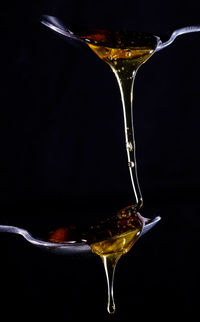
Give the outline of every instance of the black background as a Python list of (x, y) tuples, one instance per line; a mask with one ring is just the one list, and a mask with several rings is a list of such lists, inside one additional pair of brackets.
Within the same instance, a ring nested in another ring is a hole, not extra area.
[[(132, 194), (124, 145), (122, 111), (119, 93), (116, 82), (108, 67), (87, 49), (71, 45), (39, 22), (42, 13), (60, 16), (69, 26), (78, 25), (105, 28), (125, 28), (152, 32), (159, 35), (180, 27), (200, 23), (199, 13), (200, 7), (199, 1), (134, 1), (61, 1), (8, 1), (5, 7), (1, 7), (1, 58), (0, 161), (0, 224), (14, 224), (38, 232), (53, 226), (85, 221), (109, 215), (131, 203)], [(116, 315), (109, 317), (106, 311), (106, 287), (103, 269), (99, 258), (86, 256), (59, 256), (31, 246), (19, 237), (0, 234), (1, 263), (0, 267), (1, 289), (0, 313), (6, 322), (18, 318), (23, 322), (31, 319), (47, 321), (120, 321), (153, 319), (157, 321), (167, 319), (189, 317), (191, 321), (196, 321), (198, 284), (199, 278), (198, 253), (200, 218), (199, 192), (200, 184), (199, 161), (199, 108), (200, 104), (199, 85), (200, 65), (199, 61), (200, 33), (179, 37), (172, 46), (156, 54), (140, 70), (137, 76), (134, 91), (134, 117), (139, 179), (144, 199), (143, 215), (149, 218), (159, 214), (163, 219), (154, 230), (139, 240), (133, 249), (120, 262), (116, 272), (115, 294), (117, 307)]]

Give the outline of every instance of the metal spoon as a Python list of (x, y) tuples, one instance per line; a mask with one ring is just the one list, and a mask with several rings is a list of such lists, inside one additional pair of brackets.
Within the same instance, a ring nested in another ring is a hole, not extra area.
[[(52, 250), (57, 253), (70, 254), (91, 253), (92, 253), (91, 247), (84, 241), (80, 242), (72, 241), (68, 241), (64, 243), (55, 243), (46, 241), (32, 236), (33, 235), (26, 230), (25, 229), (14, 226), (0, 225), (0, 232), (10, 233), (20, 235), (22, 236), (30, 243), (41, 248), (44, 248), (48, 250)], [(141, 236), (143, 235), (156, 225), (156, 224), (161, 218), (158, 216), (153, 219), (151, 219), (143, 218), (144, 222), (144, 226), (142, 231)]]
[[(84, 40), (75, 35), (72, 31), (71, 31), (57, 18), (53, 16), (45, 15), (43, 15), (41, 21), (42, 24), (70, 39), (79, 41), (84, 42)], [(162, 39), (158, 36), (156, 36), (158, 41), (157, 46), (155, 52), (159, 51), (167, 47), (172, 44), (176, 37), (187, 33), (198, 32), (200, 31), (200, 25), (195, 25), (197, 26), (190, 26), (177, 29), (173, 31), (170, 37), (167, 41), (162, 41)]]

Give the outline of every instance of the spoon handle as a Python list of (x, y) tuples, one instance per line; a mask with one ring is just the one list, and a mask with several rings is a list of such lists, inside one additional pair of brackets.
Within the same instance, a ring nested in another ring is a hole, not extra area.
[(177, 36), (182, 35), (187, 33), (198, 32), (200, 31), (200, 25), (195, 25), (197, 26), (193, 26), (183, 27), (178, 29), (174, 31), (173, 32), (170, 37), (167, 41), (162, 43), (162, 42), (159, 43), (156, 49), (156, 51), (162, 50), (163, 49), (170, 45), (176, 38)]
[(56, 251), (63, 251), (66, 255), (67, 253), (71, 254), (74, 253), (87, 252), (91, 252), (91, 250), (90, 246), (83, 242), (75, 242), (71, 241), (64, 243), (56, 243), (50, 242), (36, 238), (35, 238), (26, 230), (25, 229), (14, 226), (2, 225), (0, 225), (0, 232), (11, 233), (23, 236), (25, 240), (26, 240), (30, 243), (36, 246), (43, 247), (41, 248), (53, 249)]
[(15, 234), (23, 236), (27, 241), (35, 245), (41, 246), (39, 245), (44, 244), (44, 242), (36, 239), (32, 237), (32, 235), (26, 230), (15, 226), (1, 225), (0, 226), (0, 232), (12, 233)]
[(62, 21), (57, 18), (53, 16), (46, 15), (42, 15), (41, 19), (41, 23), (54, 31), (68, 38), (69, 39), (81, 41), (84, 41), (78, 37), (63, 24)]

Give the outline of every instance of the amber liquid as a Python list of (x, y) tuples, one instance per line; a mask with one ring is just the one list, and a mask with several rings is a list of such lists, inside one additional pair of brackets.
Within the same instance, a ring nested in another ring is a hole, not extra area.
[[(134, 211), (134, 207), (127, 207), (118, 213), (116, 218), (111, 219), (112, 227), (115, 226), (113, 229), (109, 229), (109, 225), (101, 226), (99, 227), (101, 239), (98, 235), (98, 231), (96, 227), (91, 230), (94, 230), (93, 237), (95, 240), (90, 243), (90, 247), (95, 254), (99, 255), (103, 262), (106, 275), (107, 282), (108, 296), (107, 309), (110, 314), (115, 313), (114, 290), (114, 276), (115, 270), (117, 263), (121, 256), (129, 251), (139, 237), (142, 231), (143, 225), (142, 219), (140, 215)], [(102, 234), (106, 234), (108, 235), (102, 238)]]
[(155, 50), (157, 45), (157, 38), (150, 34), (131, 32), (112, 32), (104, 30), (98, 30), (82, 36), (92, 50), (99, 58), (110, 66), (116, 77), (120, 90), (122, 102), (124, 119), (125, 143), (127, 153), (128, 165), (133, 191), (133, 198), (132, 203), (134, 204), (136, 212), (143, 206), (143, 200), (138, 180), (136, 160), (136, 151), (134, 135), (133, 118), (132, 108), (133, 94), (133, 86), (136, 73), (139, 67), (151, 57)]
[[(138, 210), (142, 207), (143, 201), (137, 175), (135, 148), (134, 132), (132, 119), (133, 115), (132, 114), (133, 84), (137, 70), (154, 53), (157, 43), (156, 39), (152, 36), (148, 35), (134, 33), (120, 32), (113, 34), (107, 31), (102, 32), (95, 32), (86, 36), (89, 46), (97, 55), (101, 59), (109, 65), (114, 73), (118, 82), (121, 94), (123, 109), (126, 147), (128, 160), (128, 164), (134, 195), (133, 194), (134, 200), (133, 213), (129, 217), (136, 219), (136, 215), (134, 212)], [(114, 275), (116, 264), (122, 255), (129, 251), (139, 237), (142, 230), (142, 225), (138, 218), (137, 224), (130, 229), (128, 225), (127, 214), (125, 216), (126, 219), (124, 223), (125, 232), (121, 233), (118, 232), (110, 237), (101, 241), (94, 242), (90, 245), (94, 253), (100, 256), (104, 264), (107, 279), (108, 291), (108, 304), (107, 308), (109, 313), (115, 313), (115, 306), (113, 292)]]

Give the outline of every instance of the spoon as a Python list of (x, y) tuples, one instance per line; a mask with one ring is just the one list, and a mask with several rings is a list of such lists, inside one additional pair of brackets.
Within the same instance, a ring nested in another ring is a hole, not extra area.
[[(29, 232), (25, 229), (14, 226), (2, 225), (0, 225), (0, 232), (10, 233), (19, 235), (23, 236), (25, 240), (34, 245), (48, 250), (52, 250), (57, 253), (70, 254), (90, 253), (92, 252), (91, 248), (87, 243), (86, 241), (79, 242), (73, 241), (68, 241), (63, 243), (59, 243), (49, 242), (35, 237)], [(152, 219), (143, 218), (144, 222), (144, 226), (142, 232), (140, 236), (144, 235), (147, 232), (152, 228), (160, 221), (161, 217), (158, 216)]]
[[(76, 40), (84, 42), (85, 41), (76, 35), (71, 31), (57, 18), (53, 16), (45, 15), (43, 15), (42, 18), (41, 23), (60, 34), (69, 38), (69, 39)], [(174, 30), (171, 35), (167, 41), (162, 41), (160, 37), (156, 36), (158, 41), (157, 46), (155, 52), (159, 51), (167, 47), (173, 43), (177, 36), (178, 36), (189, 33), (195, 32), (199, 32), (200, 30), (200, 25), (195, 25), (197, 26), (192, 26), (184, 27)], [(89, 40), (85, 39), (84, 40), (89, 42)]]

